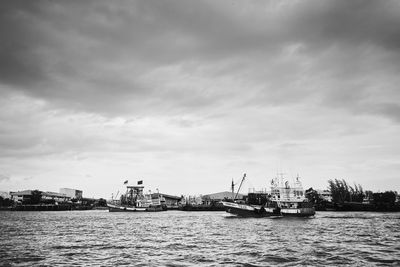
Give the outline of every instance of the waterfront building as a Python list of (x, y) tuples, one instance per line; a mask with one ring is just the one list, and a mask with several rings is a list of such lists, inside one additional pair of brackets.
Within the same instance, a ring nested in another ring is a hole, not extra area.
[(60, 188), (59, 192), (62, 194), (64, 194), (72, 199), (82, 199), (83, 195), (83, 191), (81, 190), (66, 188)]
[(32, 193), (33, 190), (24, 190), (22, 191), (14, 192), (10, 192), (11, 199), (16, 202), (20, 202), (21, 203), (25, 201), (31, 201), (32, 199), (33, 194)]
[(15, 192), (10, 192), (11, 198), (13, 200), (16, 202), (23, 203), (32, 203), (45, 202), (50, 200), (54, 202), (66, 202), (70, 200), (70, 199), (71, 198), (64, 194), (53, 192), (45, 192), (37, 190), (25, 190), (21, 191)]
[(164, 205), (168, 208), (178, 208), (179, 204), (181, 204), (182, 197), (175, 196), (161, 193), (154, 193), (152, 194), (151, 195), (152, 199), (160, 199), (162, 205)]
[(201, 195), (194, 196), (190, 196), (190, 195), (182, 198), (181, 203), (183, 205), (202, 205), (203, 203), (203, 199)]
[(243, 194), (239, 194), (233, 193), (229, 191), (222, 191), (224, 192), (220, 192), (211, 194), (203, 195), (202, 198), (202, 203), (206, 205), (211, 205), (212, 203), (216, 203), (221, 201), (229, 199), (233, 199), (236, 195), (236, 199), (243, 199), (244, 195)]
[(71, 200), (71, 197), (67, 196), (67, 195), (62, 193), (52, 192), (46, 191), (48, 192), (42, 192), (42, 200), (51, 200), (58, 203), (61, 202), (67, 202)]
[(324, 190), (318, 189), (316, 190), (319, 196), (324, 200), (330, 202), (332, 202), (332, 195), (330, 191), (331, 190)]

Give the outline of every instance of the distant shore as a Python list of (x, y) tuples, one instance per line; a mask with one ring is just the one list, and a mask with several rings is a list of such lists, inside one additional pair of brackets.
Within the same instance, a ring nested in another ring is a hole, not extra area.
[(325, 203), (321, 205), (316, 205), (316, 210), (319, 211), (358, 211), (381, 212), (400, 212), (400, 203), (395, 203), (397, 204), (391, 205), (386, 203), (374, 204), (370, 203), (348, 202), (344, 202), (342, 203)]
[[(356, 212), (360, 211), (373, 212), (400, 212), (400, 205), (377, 205), (368, 203), (346, 202), (344, 203), (326, 203), (323, 205), (316, 205), (316, 211), (324, 211), (339, 212), (346, 211), (350, 212), (352, 211)], [(52, 211), (87, 210), (107, 210), (107, 207), (80, 206), (58, 205), (16, 205), (18, 206), (0, 207), (0, 211)], [(168, 210), (193, 211), (224, 211), (223, 206), (215, 205), (186, 205), (178, 207), (168, 209)]]

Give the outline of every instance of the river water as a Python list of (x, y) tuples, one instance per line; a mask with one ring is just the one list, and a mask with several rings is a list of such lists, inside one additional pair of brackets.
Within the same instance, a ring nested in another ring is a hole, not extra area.
[(313, 266), (342, 265), (363, 266), (387, 265), (400, 266), (400, 213), (332, 212), (318, 212), (314, 218), (238, 218), (223, 212), (195, 212), (173, 211), (153, 213), (110, 213), (106, 211), (27, 212), (16, 212), (2, 211), (0, 215), (0, 265), (5, 266), (113, 266), (117, 265), (142, 266), (263, 266), (279, 265), (284, 266), (308, 265)]

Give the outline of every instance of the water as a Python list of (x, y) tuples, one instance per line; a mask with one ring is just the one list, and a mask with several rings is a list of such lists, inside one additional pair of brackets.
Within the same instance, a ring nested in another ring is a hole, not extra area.
[(134, 266), (216, 266), (220, 265), (245, 266), (261, 266), (280, 265), (284, 266), (303, 265), (320, 266), (354, 265), (363, 266), (386, 265), (400, 266), (400, 213), (372, 213), (318, 212), (314, 218), (238, 218), (223, 212), (192, 212), (172, 211), (153, 213), (110, 213), (106, 211), (67, 211), (65, 212), (0, 212), (0, 264), (4, 266), (70, 266), (74, 265), (93, 266), (127, 265)]

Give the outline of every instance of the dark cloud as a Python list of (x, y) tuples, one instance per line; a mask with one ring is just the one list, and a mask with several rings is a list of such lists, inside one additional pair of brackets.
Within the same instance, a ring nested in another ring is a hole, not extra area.
[(380, 113), (389, 117), (396, 121), (398, 123), (400, 123), (400, 104), (396, 103), (382, 103), (377, 106), (375, 112)]
[[(395, 73), (398, 68), (396, 61), (399, 57), (400, 4), (396, 1), (306, 1), (276, 4), (272, 2), (247, 4), (228, 1), (217, 2), (213, 1), (145, 1), (112, 3), (103, 1), (79, 2), (36, 1), (28, 4), (22, 1), (5, 1), (0, 10), (0, 31), (2, 35), (0, 46), (0, 82), (24, 93), (47, 101), (56, 107), (115, 115), (128, 112), (147, 113), (185, 112), (219, 106), (222, 101), (234, 101), (239, 89), (226, 87), (224, 80), (234, 77), (233, 82), (249, 89), (258, 103), (276, 105), (301, 101), (315, 95), (321, 94), (335, 102), (336, 96), (350, 103), (352, 98), (347, 98), (348, 92), (331, 84), (322, 90), (316, 88), (322, 79), (359, 79), (376, 72), (370, 66), (378, 65), (382, 71)], [(215, 80), (215, 88), (199, 88), (195, 86), (198, 77)], [(352, 87), (352, 95), (363, 95), (365, 90), (361, 87)], [(296, 44), (300, 45), (292, 52), (302, 57), (295, 58), (285, 48)], [(171, 73), (157, 72), (161, 68), (178, 67), (178, 71)], [(154, 82), (162, 74), (169, 78), (162, 82)], [(376, 54), (390, 57), (379, 63)], [(189, 82), (185, 84), (174, 83), (181, 80)], [(369, 47), (375, 47), (371, 56)], [(353, 83), (342, 85), (348, 88)], [(302, 64), (309, 60), (311, 65)]]
[(310, 44), (320, 44), (324, 45), (341, 43), (359, 46), (366, 43), (372, 43), (393, 50), (397, 52), (400, 45), (399, 29), (400, 21), (398, 14), (400, 10), (400, 4), (396, 1), (386, 1), (383, 3), (372, 1), (359, 0), (357, 1), (314, 1), (304, 5), (297, 10), (293, 21), (297, 26), (292, 27), (299, 33), (299, 38), (308, 39)]
[(5, 1), (0, 8), (0, 31), (2, 38), (0, 45), (0, 82), (16, 85), (27, 85), (41, 80), (45, 80), (46, 76), (44, 70), (45, 64), (44, 60), (38, 52), (38, 48), (49, 41), (44, 38), (44, 34), (36, 24), (39, 21), (36, 16), (40, 16), (40, 9), (31, 3), (24, 4), (18, 1)]
[[(304, 1), (293, 3), (241, 3), (205, 1), (121, 2), (117, 5), (105, 1), (79, 2), (36, 1), (28, 4), (22, 1), (5, 1), (0, 10), (0, 31), (3, 37), (0, 46), (0, 82), (24, 93), (45, 100), (54, 108), (93, 112), (114, 116), (131, 112), (139, 114), (158, 114), (204, 111), (223, 106), (252, 104), (261, 106), (289, 104), (297, 104), (311, 99), (315, 103), (329, 107), (341, 107), (354, 111), (363, 110), (364, 102), (371, 102), (371, 95), (382, 94), (382, 86), (370, 86), (380, 84), (380, 78), (363, 82), (367, 76), (373, 76), (380, 72), (388, 74), (386, 78), (390, 80), (398, 73), (400, 19), (398, 15), (400, 4), (396, 1), (377, 2), (373, 1)], [(390, 99), (399, 99), (398, 91), (385, 88), (387, 99), (376, 100), (375, 105), (383, 105)], [(386, 109), (374, 108), (378, 114), (389, 115)], [(162, 70), (172, 68), (172, 72)], [(320, 103), (314, 99), (323, 99)]]

